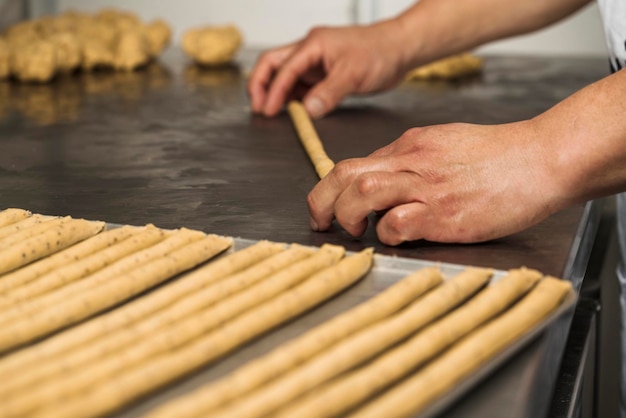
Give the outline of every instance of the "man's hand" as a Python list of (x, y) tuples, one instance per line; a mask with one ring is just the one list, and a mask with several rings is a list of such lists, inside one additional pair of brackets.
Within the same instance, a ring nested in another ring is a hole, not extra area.
[(350, 94), (359, 94), (376, 92), (391, 88), (400, 81), (408, 69), (402, 49), (408, 43), (402, 42), (403, 30), (401, 24), (389, 21), (369, 26), (356, 26), (340, 28), (315, 28), (301, 41), (263, 53), (257, 63), (249, 79), (248, 88), (251, 99), (253, 111), (268, 116), (275, 116), (287, 101), (293, 99), (303, 100), (309, 114), (313, 117), (320, 117), (334, 109), (343, 98)]
[(308, 203), (311, 216), (311, 225), (314, 230), (327, 230), (335, 217), (341, 226), (354, 236), (363, 234), (367, 226), (367, 216), (373, 211), (387, 211), (378, 222), (376, 228), (379, 239), (385, 244), (396, 245), (406, 241), (421, 239), (442, 242), (479, 242), (518, 232), (540, 221), (566, 204), (559, 196), (557, 183), (553, 179), (544, 141), (537, 137), (532, 120), (519, 123), (495, 126), (453, 124), (411, 129), (394, 142), (365, 158), (341, 161), (309, 194)]

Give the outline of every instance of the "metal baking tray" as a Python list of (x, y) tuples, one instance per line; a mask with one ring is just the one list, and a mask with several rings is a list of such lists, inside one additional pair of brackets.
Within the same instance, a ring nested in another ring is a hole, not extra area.
[[(193, 374), (173, 383), (167, 387), (151, 394), (134, 404), (115, 414), (116, 417), (125, 418), (138, 417), (158, 406), (196, 389), (229, 373), (245, 363), (270, 351), (279, 345), (294, 338), (329, 319), (369, 299), (416, 270), (437, 265), (447, 279), (464, 270), (468, 266), (434, 262), (375, 254), (373, 268), (365, 278), (336, 296), (299, 317), (290, 321), (241, 347), (234, 352), (207, 366)], [(573, 289), (557, 309), (548, 317), (510, 346), (497, 355), (422, 412), (419, 417), (433, 417), (439, 414), (505, 362), (541, 333), (561, 315), (575, 306), (577, 295)], [(257, 242), (241, 238), (235, 238), (233, 247), (224, 254), (242, 249)], [(502, 270), (496, 270), (490, 283), (496, 282), (507, 273)], [(109, 225), (110, 228), (118, 225)]]

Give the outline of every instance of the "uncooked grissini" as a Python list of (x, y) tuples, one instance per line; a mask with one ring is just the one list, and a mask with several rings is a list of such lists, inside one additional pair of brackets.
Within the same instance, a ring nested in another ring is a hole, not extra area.
[[(63, 355), (84, 345), (90, 344), (109, 334), (113, 334), (135, 323), (143, 318), (147, 317), (181, 301), (185, 301), (187, 296), (202, 289), (217, 285), (222, 280), (250, 268), (256, 269), (258, 263), (274, 255), (284, 251), (284, 245), (267, 241), (260, 241), (252, 246), (228, 255), (195, 270), (185, 275), (178, 280), (130, 303), (57, 335), (43, 342), (21, 350), (0, 360), (0, 375), (14, 372), (36, 364), (36, 362), (53, 362), (53, 358)], [(218, 299), (228, 294), (217, 292)]]
[(75, 323), (107, 308), (115, 305), (145, 290), (150, 288), (175, 275), (191, 268), (218, 254), (230, 246), (230, 241), (216, 236), (208, 236), (198, 241), (193, 242), (171, 252), (167, 256), (140, 266), (126, 273), (121, 280), (104, 282), (87, 293), (72, 296), (65, 301), (62, 307), (46, 307), (27, 318), (5, 325), (0, 333), (0, 351), (5, 351), (50, 333), (68, 325)]
[(462, 337), (512, 304), (541, 278), (541, 273), (532, 270), (522, 269), (510, 271), (509, 275), (487, 288), (456, 310), (416, 334), (407, 341), (385, 353), (371, 362), (367, 366), (344, 375), (327, 385), (290, 405), (286, 405), (278, 416), (302, 415), (307, 417), (336, 416), (363, 401), (393, 383), (436, 355)]
[[(0, 383), (0, 399), (20, 386), (33, 388), (37, 384), (46, 383), (42, 380), (58, 374), (56, 382), (59, 388), (72, 393), (82, 386), (88, 387), (99, 380), (118, 371), (120, 367), (129, 367), (163, 351), (175, 348), (197, 337), (200, 332), (205, 333), (251, 307), (277, 294), (310, 275), (321, 267), (336, 263), (343, 255), (343, 247), (330, 246), (324, 247), (313, 256), (313, 250), (307, 247), (295, 245), (289, 249), (273, 256), (255, 265), (254, 269), (245, 270), (237, 276), (244, 281), (243, 273), (254, 276), (254, 280), (264, 279), (260, 284), (230, 298), (218, 299), (212, 295), (220, 295), (210, 286), (148, 317), (114, 333), (102, 336), (99, 340), (50, 362), (23, 369), (20, 375), (6, 384)], [(88, 363), (100, 359), (97, 370), (93, 371)], [(69, 374), (80, 366), (82, 368), (73, 375)], [(60, 390), (54, 397), (63, 396)], [(63, 385), (64, 379), (71, 383)]]
[(310, 277), (300, 284), (250, 310), (211, 332), (178, 349), (164, 353), (137, 367), (125, 370), (105, 385), (98, 386), (89, 391), (79, 393), (68, 399), (47, 405), (40, 405), (33, 401), (37, 397), (31, 397), (29, 406), (25, 402), (15, 403), (12, 398), (2, 408), (7, 416), (20, 416), (22, 408), (37, 411), (31, 416), (48, 416), (52, 414), (66, 417), (99, 416), (117, 409), (140, 396), (203, 365), (215, 360), (249, 340), (310, 309), (354, 283), (364, 276), (371, 268), (374, 250), (368, 249), (357, 254), (347, 257), (335, 265), (322, 270)]
[[(110, 414), (153, 391), (215, 361), (253, 339), (325, 301), (366, 275), (374, 262), (371, 248), (344, 258), (345, 248), (328, 244), (315, 248), (262, 241), (234, 251), (232, 239), (187, 229), (163, 230), (149, 224), (143, 227), (124, 226), (104, 231), (104, 222), (42, 215), (19, 209), (0, 210), (0, 354), (0, 375), (12, 377), (0, 380), (0, 416), (8, 418), (29, 417), (92, 417)], [(328, 417), (352, 413), (358, 417), (409, 416), (420, 412), (555, 311), (572, 285), (523, 267), (490, 282), (492, 269), (468, 268), (445, 281), (438, 267), (428, 267), (411, 274), (370, 299), (316, 327), (204, 387), (150, 411), (147, 418), (182, 417)], [(290, 115), (321, 178), (333, 168), (301, 103), (289, 103)], [(101, 16), (125, 27), (133, 24), (131, 20), (116, 21), (115, 12)], [(72, 51), (69, 39), (63, 49), (69, 60)], [(156, 290), (150, 289), (181, 274)]]
[(287, 108), (299, 138), (320, 179), (324, 177), (333, 169), (334, 165), (333, 161), (329, 158), (306, 110), (301, 102), (295, 101), (288, 102)]
[(543, 280), (525, 297), (508, 311), (461, 341), (414, 376), (403, 382), (398, 386), (350, 416), (362, 418), (397, 417), (408, 417), (423, 409), (462, 379), (467, 376), (526, 332), (557, 308), (565, 296), (571, 289), (571, 284), (565, 281), (548, 277)]
[(190, 417), (205, 414), (261, 386), (360, 330), (397, 312), (411, 302), (442, 282), (443, 277), (436, 267), (422, 269), (402, 280), (368, 301), (335, 318), (324, 323), (296, 339), (279, 347), (267, 355), (249, 363), (217, 382), (170, 403), (148, 414), (151, 418), (176, 416), (181, 417)]

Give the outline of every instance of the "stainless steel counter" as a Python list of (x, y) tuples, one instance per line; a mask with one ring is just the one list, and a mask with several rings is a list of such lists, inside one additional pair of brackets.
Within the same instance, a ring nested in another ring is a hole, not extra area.
[[(26, 208), (36, 212), (104, 220), (115, 223), (134, 224), (154, 223), (162, 227), (189, 227), (225, 235), (317, 245), (327, 242), (339, 243), (354, 251), (372, 245), (381, 253), (434, 261), (487, 266), (503, 269), (525, 265), (553, 275), (563, 276), (580, 284), (595, 237), (594, 219), (598, 216), (593, 206), (568, 208), (529, 230), (504, 239), (477, 245), (443, 245), (419, 241), (392, 248), (379, 244), (371, 227), (362, 239), (353, 239), (336, 226), (328, 233), (314, 233), (308, 227), (305, 197), (317, 179), (286, 115), (271, 119), (250, 115), (246, 96), (244, 69), (249, 68), (255, 53), (245, 53), (238, 66), (208, 70), (189, 65), (179, 50), (172, 49), (157, 63), (142, 72), (127, 74), (99, 73), (63, 78), (44, 86), (0, 83), (0, 206)], [(597, 59), (503, 58), (489, 56), (483, 76), (457, 83), (441, 82), (406, 84), (391, 92), (374, 97), (349, 99), (339, 110), (315, 124), (333, 160), (363, 156), (393, 140), (410, 127), (449, 122), (502, 123), (532, 117), (578, 89), (608, 73), (606, 61)], [(535, 341), (445, 415), (462, 417), (495, 416), (535, 417), (547, 415), (571, 315)]]

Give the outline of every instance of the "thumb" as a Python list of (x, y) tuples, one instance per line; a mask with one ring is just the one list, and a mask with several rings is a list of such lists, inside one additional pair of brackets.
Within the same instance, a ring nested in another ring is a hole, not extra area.
[(303, 101), (305, 107), (307, 111), (312, 118), (319, 118), (336, 108), (340, 101), (353, 91), (354, 81), (350, 79), (347, 72), (341, 71), (330, 71), (328, 75), (310, 90), (305, 97)]

